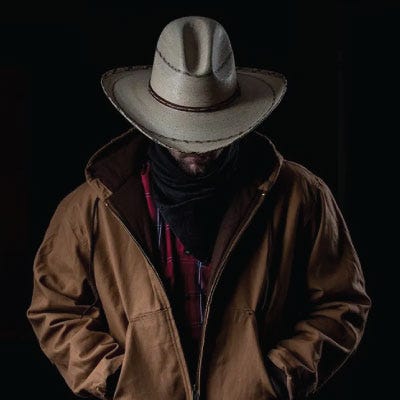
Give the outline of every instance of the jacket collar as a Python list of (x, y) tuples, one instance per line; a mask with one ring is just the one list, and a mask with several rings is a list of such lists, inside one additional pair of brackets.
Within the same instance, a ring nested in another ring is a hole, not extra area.
[(114, 138), (96, 151), (89, 159), (85, 168), (85, 177), (87, 182), (96, 190), (98, 195), (102, 200), (106, 200), (109, 196), (118, 191), (132, 174), (138, 173), (143, 158), (145, 154), (145, 149), (149, 140), (132, 126), (131, 128)]
[[(99, 197), (104, 200), (120, 189), (133, 174), (139, 174), (145, 160), (146, 150), (150, 140), (144, 135), (132, 127), (120, 135), (114, 138), (96, 151), (89, 159), (85, 168), (85, 177), (87, 182), (96, 190)], [(280, 170), (283, 159), (282, 155), (277, 151), (273, 143), (265, 136), (257, 131), (254, 131), (241, 140), (248, 146), (249, 161), (253, 163), (249, 169), (255, 168), (254, 173), (254, 179), (253, 183), (256, 184), (258, 189), (262, 191), (268, 191), (275, 182)]]
[[(90, 158), (85, 168), (85, 176), (87, 181), (95, 190), (100, 199), (109, 203), (116, 210), (123, 222), (142, 248), (151, 261), (155, 264), (159, 263), (155, 232), (148, 212), (140, 175), (141, 170), (146, 159), (146, 152), (150, 139), (132, 127), (95, 152)], [(221, 223), (211, 263), (219, 263), (224, 251), (243, 220), (248, 214), (258, 194), (269, 191), (277, 179), (284, 159), (269, 139), (257, 131), (253, 131), (242, 139), (241, 147), (243, 156), (246, 160), (245, 174), (247, 178), (246, 182), (239, 187)]]

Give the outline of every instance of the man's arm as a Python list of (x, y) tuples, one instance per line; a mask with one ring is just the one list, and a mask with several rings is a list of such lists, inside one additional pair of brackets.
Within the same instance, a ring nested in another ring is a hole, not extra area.
[(305, 231), (311, 248), (307, 265), (306, 276), (309, 310), (306, 317), (295, 324), (292, 336), (277, 343), (275, 347), (269, 351), (267, 363), (274, 374), (275, 382), (280, 381), (282, 398), (295, 399), (303, 398), (314, 392), (336, 372), (357, 347), (363, 334), (371, 302), (366, 292), (363, 273), (346, 224), (329, 188), (321, 179), (317, 178), (318, 187), (314, 202), (308, 214)]
[(93, 295), (88, 274), (89, 239), (79, 221), (75, 221), (76, 215), (69, 201), (70, 194), (58, 206), (51, 220), (34, 261), (34, 286), (32, 300), (27, 315), (43, 351), (56, 366), (73, 392), (82, 397), (94, 396), (101, 399), (112, 398), (113, 389), (123, 357), (123, 352), (118, 343), (107, 332), (101, 311), (96, 305), (90, 306), (93, 301)]

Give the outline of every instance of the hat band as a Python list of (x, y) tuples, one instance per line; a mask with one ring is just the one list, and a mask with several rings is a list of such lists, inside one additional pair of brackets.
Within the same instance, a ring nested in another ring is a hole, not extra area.
[(230, 97), (223, 101), (210, 106), (199, 107), (178, 105), (167, 100), (159, 95), (153, 90), (149, 80), (148, 88), (151, 95), (159, 102), (167, 106), (181, 111), (194, 112), (210, 112), (219, 110), (227, 106), (240, 95), (240, 89), (238, 81), (234, 93)]

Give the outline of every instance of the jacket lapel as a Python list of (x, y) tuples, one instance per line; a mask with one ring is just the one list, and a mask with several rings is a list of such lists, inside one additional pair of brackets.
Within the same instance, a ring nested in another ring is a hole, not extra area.
[[(266, 193), (273, 185), (280, 170), (283, 158), (277, 151), (272, 143), (263, 135), (256, 131), (251, 135), (247, 135), (241, 144), (241, 172), (237, 178), (237, 188), (229, 206), (226, 211), (221, 223), (216, 239), (213, 253), (211, 261), (211, 271), (210, 282), (212, 282), (226, 253), (230, 247), (234, 248), (236, 244), (233, 241), (244, 223), (251, 218), (252, 212), (259, 200), (261, 195)], [(207, 290), (208, 295), (212, 285), (208, 285)]]
[(121, 217), (128, 229), (140, 245), (147, 256), (155, 267), (159, 264), (159, 254), (157, 246), (156, 230), (150, 217), (147, 207), (144, 191), (141, 182), (140, 175), (135, 174), (129, 177), (127, 181), (115, 192), (108, 198), (108, 202), (114, 207)]
[(117, 212), (132, 235), (142, 248), (145, 254), (154, 265), (158, 265), (158, 254), (156, 246), (156, 234), (148, 211), (145, 197), (141, 182), (140, 172), (144, 162), (149, 139), (131, 127), (125, 132), (112, 140), (93, 154), (89, 160), (85, 169), (85, 173), (88, 183), (94, 186), (99, 196), (103, 201), (107, 200)]

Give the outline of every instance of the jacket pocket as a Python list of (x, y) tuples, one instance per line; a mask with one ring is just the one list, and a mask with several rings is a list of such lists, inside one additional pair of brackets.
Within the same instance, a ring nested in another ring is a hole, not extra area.
[(214, 400), (236, 399), (241, 400), (269, 400), (276, 399), (274, 390), (264, 362), (264, 355), (260, 345), (257, 320), (253, 309), (239, 308), (229, 311), (229, 316), (224, 316), (222, 328), (217, 336), (213, 354), (209, 366), (207, 389), (207, 399)]
[(125, 355), (114, 397), (115, 400), (170, 400), (185, 400), (185, 393), (182, 375), (182, 366), (177, 356), (175, 340), (171, 331), (171, 314), (168, 308), (141, 314), (129, 321), (126, 337), (126, 346)]

